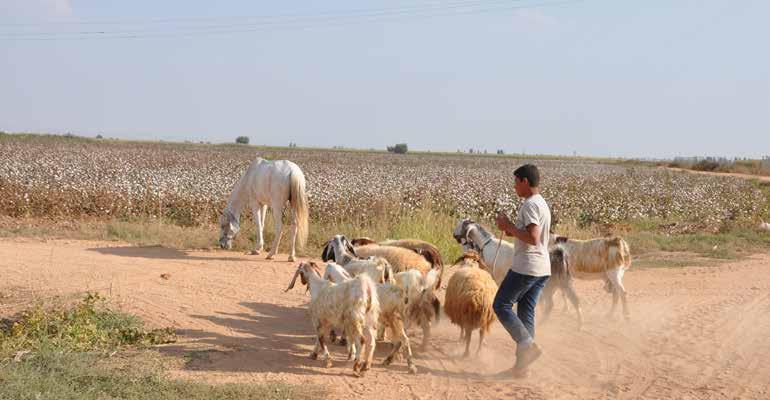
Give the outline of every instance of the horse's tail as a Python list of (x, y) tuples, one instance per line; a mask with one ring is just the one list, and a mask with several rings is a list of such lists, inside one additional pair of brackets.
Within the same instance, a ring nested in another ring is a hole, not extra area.
[(309, 218), (308, 203), (305, 185), (305, 179), (304, 175), (298, 167), (292, 169), (290, 180), (290, 193), (289, 200), (295, 216), (295, 221), (297, 228), (297, 237), (300, 249), (305, 246), (308, 234), (308, 222)]

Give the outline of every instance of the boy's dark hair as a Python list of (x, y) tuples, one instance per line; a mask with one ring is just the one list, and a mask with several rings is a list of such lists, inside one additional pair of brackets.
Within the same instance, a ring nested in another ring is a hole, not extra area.
[(540, 180), (539, 172), (538, 168), (534, 165), (530, 164), (526, 164), (514, 170), (514, 175), (520, 180), (527, 179), (529, 183), (530, 187), (538, 187)]

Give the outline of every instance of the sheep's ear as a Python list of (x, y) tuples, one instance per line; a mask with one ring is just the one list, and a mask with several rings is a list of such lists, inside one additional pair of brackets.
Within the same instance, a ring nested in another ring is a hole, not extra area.
[(296, 280), (298, 276), (301, 276), (302, 283), (305, 284), (304, 276), (303, 275), (302, 277), (300, 272), (301, 270), (301, 264), (300, 267), (298, 267), (292, 279), (290, 284), (286, 290), (284, 291), (287, 292), (293, 288), (295, 284)]
[(349, 241), (345, 240), (345, 246), (347, 251), (357, 258), (358, 256), (356, 253), (355, 249), (351, 243)]
[(327, 242), (323, 249), (322, 254), (322, 260), (325, 262), (332, 261), (338, 261), (334, 259), (334, 252), (332, 248), (332, 242), (330, 241), (328, 242)]

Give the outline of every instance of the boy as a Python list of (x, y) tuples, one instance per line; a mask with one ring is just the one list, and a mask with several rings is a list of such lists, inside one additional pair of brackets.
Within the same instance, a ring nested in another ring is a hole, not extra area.
[[(517, 343), (516, 362), (513, 368), (500, 374), (518, 377), (527, 377), (528, 367), (541, 356), (542, 351), (534, 341), (535, 308), (541, 291), (550, 276), (550, 261), (548, 249), (551, 215), (549, 207), (540, 193), (540, 176), (536, 166), (527, 163), (514, 171), (516, 194), (524, 200), (518, 211), (514, 224), (501, 212), (496, 219), (497, 226), (506, 234), (515, 237), (513, 263), (498, 290), (492, 306), (500, 322)], [(512, 307), (518, 302), (517, 313), (513, 314)]]

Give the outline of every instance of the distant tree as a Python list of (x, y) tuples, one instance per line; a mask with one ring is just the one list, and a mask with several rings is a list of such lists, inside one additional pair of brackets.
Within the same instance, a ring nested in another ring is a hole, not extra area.
[(406, 154), (408, 151), (408, 147), (406, 143), (399, 143), (401, 144), (396, 144), (393, 148), (393, 152), (397, 154)]
[(472, 148), (470, 148), (468, 152), (471, 154), (475, 153), (474, 152), (474, 149)]
[(503, 149), (498, 149), (497, 152), (498, 155), (503, 155), (505, 154)]
[(96, 139), (103, 139), (103, 136), (101, 134), (97, 134), (96, 137)]
[(249, 144), (249, 137), (245, 136), (238, 136), (235, 141), (238, 144)]

